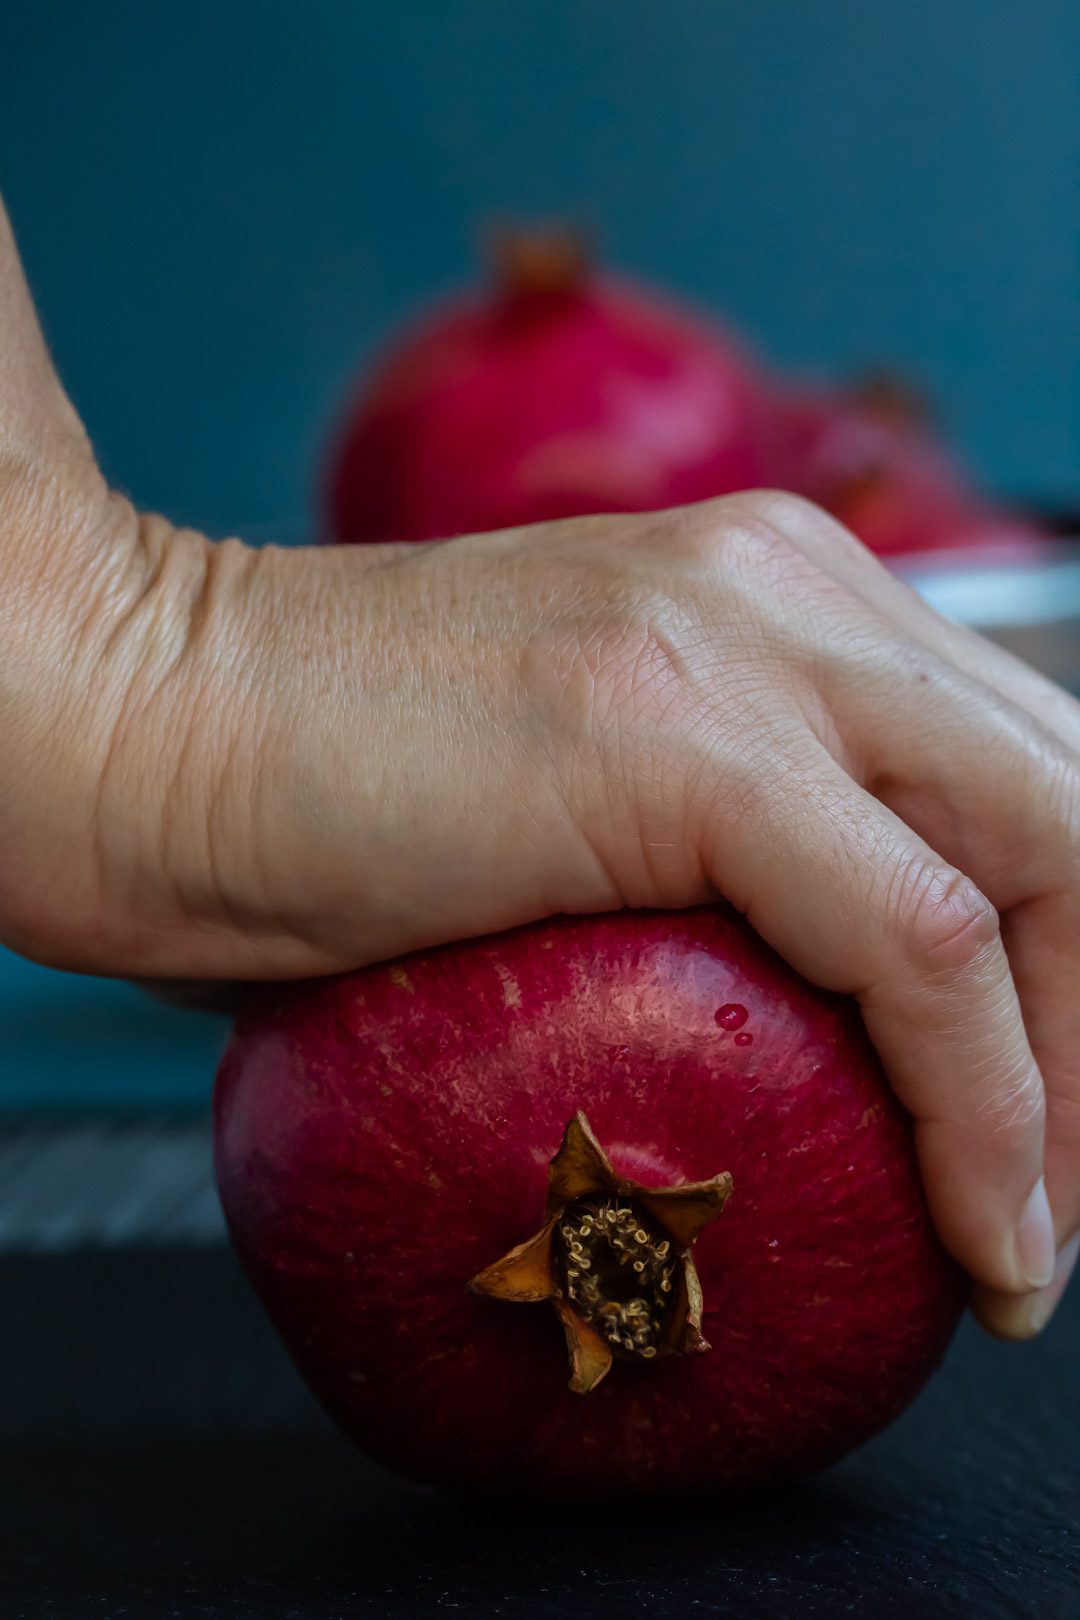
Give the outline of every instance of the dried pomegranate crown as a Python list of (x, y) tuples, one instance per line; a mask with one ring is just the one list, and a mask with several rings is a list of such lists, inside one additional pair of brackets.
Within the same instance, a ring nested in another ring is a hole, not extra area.
[(579, 1110), (569, 1122), (548, 1173), (548, 1219), (536, 1235), (475, 1276), (467, 1286), (476, 1293), (514, 1302), (552, 1301), (565, 1331), (572, 1369), (570, 1390), (587, 1394), (605, 1377), (615, 1358), (648, 1361), (664, 1355), (697, 1353), (710, 1348), (701, 1333), (702, 1295), (690, 1249), (703, 1228), (720, 1214), (732, 1190), (732, 1177), (725, 1172), (707, 1181), (660, 1188), (646, 1187), (618, 1176), (583, 1115)]

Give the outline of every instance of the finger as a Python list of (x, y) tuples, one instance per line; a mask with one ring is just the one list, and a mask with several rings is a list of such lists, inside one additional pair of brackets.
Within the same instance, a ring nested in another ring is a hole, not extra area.
[(722, 814), (731, 776), (718, 791), (716, 828), (708, 851), (711, 881), (743, 910), (757, 931), (809, 980), (858, 998), (869, 1033), (901, 1101), (914, 1117), (917, 1146), (931, 1211), (943, 1242), (975, 1278), (1000, 1291), (1027, 1292), (1048, 1282), (1053, 1270), (1054, 1244), (1042, 1175), (1044, 1096), (992, 907), (972, 883), (841, 770), (824, 748), (793, 727), (787, 735), (772, 734), (748, 761), (736, 814)]
[(1046, 1178), (1060, 1247), (1080, 1229), (1080, 903), (1074, 890), (1064, 890), (1030, 902), (1004, 921), (1004, 935), (1015, 979), (1021, 989), (1029, 1035), (1053, 1081), (1047, 1100)]
[[(954, 867), (967, 873), (1002, 915), (1002, 936), (1026, 1031), (1046, 1089), (1045, 1177), (1057, 1244), (1064, 1245), (1080, 1227), (1080, 758), (1032, 723), (1007, 700), (928, 658), (913, 677), (910, 663), (885, 684), (868, 677), (856, 683), (845, 720), (864, 740), (859, 777), (869, 789)], [(1001, 1301), (1001, 1324), (1018, 1320), (1010, 1303)], [(879, 723), (882, 714), (891, 716), (887, 731)], [(987, 1300), (984, 1315), (995, 1314)]]
[[(1005, 921), (1005, 936), (1015, 979), (1036, 1013), (1026, 1013), (1029, 1035), (1047, 1081), (1045, 1175), (1059, 1252), (1054, 1281), (1050, 1286), (1020, 1299), (985, 1288), (977, 1289), (971, 1305), (981, 1325), (1003, 1338), (1028, 1338), (1041, 1331), (1057, 1308), (1075, 1269), (1080, 1239), (1080, 1055), (1077, 1050), (1077, 1008), (1080, 1003), (1080, 973), (1075, 962), (1076, 904), (1070, 897), (1052, 896)], [(1057, 986), (1057, 993), (1037, 996), (1034, 988), (1047, 981)]]
[[(912, 731), (890, 730), (888, 764), (894, 773), (917, 785), (905, 794), (885, 789), (881, 795), (950, 861), (967, 869), (1003, 913), (1002, 932), (1029, 1039), (1046, 1088), (1045, 1178), (1061, 1260), (1055, 1284), (1023, 1301), (983, 1288), (974, 1301), (979, 1321), (1001, 1336), (1028, 1336), (1048, 1320), (1066, 1286), (1080, 1223), (1080, 797), (1077, 787), (1080, 752), (1080, 704), (1024, 664), (968, 630), (948, 624), (857, 545), (839, 545), (834, 553), (844, 564), (839, 570), (870, 604), (920, 640), (936, 662), (940, 649), (970, 680), (963, 730), (935, 751), (938, 768), (897, 753), (897, 740)], [(966, 807), (960, 819), (942, 813), (947, 804)], [(894, 692), (891, 712), (896, 716), (903, 695)], [(922, 729), (938, 735), (938, 728), (925, 722)]]
[[(782, 517), (806, 550), (892, 628), (899, 626), (929, 657), (925, 668), (901, 659), (888, 679), (888, 691), (864, 678), (854, 688), (864, 702), (863, 727), (870, 738), (882, 737), (880, 755), (865, 760), (866, 782), (949, 861), (967, 870), (1004, 915), (1003, 934), (1029, 1037), (1047, 1088), (1046, 1181), (1060, 1248), (1080, 1229), (1080, 777), (1080, 704), (1052, 683), (969, 630), (949, 624), (885, 569), (847, 532), (802, 503), (764, 495), (764, 509)], [(1021, 1321), (1014, 1299), (997, 1301), (1002, 1321)], [(888, 711), (892, 724), (883, 735), (877, 718)], [(912, 688), (911, 671), (930, 687)], [(983, 1302), (983, 1315), (994, 1314), (988, 1295)], [(933, 698), (944, 687), (944, 706)]]
[[(1026, 716), (1036, 729), (1022, 741), (1020, 779), (1010, 786), (998, 734), (977, 736), (968, 728), (967, 747), (949, 749), (960, 789), (974, 786), (981, 762), (995, 806), (998, 848), (991, 868), (972, 858), (969, 823), (964, 847), (953, 848), (944, 829), (922, 824), (915, 804), (900, 808), (950, 860), (969, 860), (973, 873), (993, 901), (1004, 909), (1003, 933), (1029, 1036), (1047, 1086), (1046, 1179), (1059, 1247), (1064, 1249), (1080, 1228), (1080, 811), (1075, 784), (1080, 747), (1080, 702), (1017, 658), (970, 630), (945, 620), (838, 525), (816, 523), (801, 510), (794, 517), (801, 540), (825, 563), (825, 547), (835, 572), (873, 608), (904, 628), (936, 657), (942, 653), (980, 689), (988, 688), (987, 702), (975, 706), (985, 716), (991, 715), (993, 694), (1004, 697), (1022, 726)], [(1053, 830), (1040, 819), (1040, 795), (1032, 792), (1040, 751), (1059, 802)], [(1043, 872), (1042, 891), (1010, 902), (1005, 885), (1040, 886), (1023, 851), (1034, 849)], [(1014, 1302), (998, 1302), (1003, 1320), (1020, 1321)], [(983, 1299), (983, 1315), (991, 1313), (990, 1301)], [(1053, 842), (1057, 858), (1047, 860)], [(1009, 804), (1020, 813), (1010, 818)]]
[(742, 498), (791, 539), (829, 575), (838, 580), (893, 626), (903, 629), (912, 639), (938, 656), (948, 658), (960, 671), (998, 691), (1073, 751), (1080, 752), (1080, 701), (1010, 652), (966, 626), (958, 625), (939, 614), (909, 585), (888, 570), (851, 531), (810, 503), (779, 491), (759, 491)]
[(1075, 1272), (1080, 1249), (1080, 1232), (1060, 1250), (1053, 1280), (1046, 1288), (1021, 1296), (1010, 1295), (976, 1286), (971, 1297), (972, 1310), (980, 1324), (999, 1337), (1010, 1339), (1031, 1338), (1040, 1333), (1053, 1316)]

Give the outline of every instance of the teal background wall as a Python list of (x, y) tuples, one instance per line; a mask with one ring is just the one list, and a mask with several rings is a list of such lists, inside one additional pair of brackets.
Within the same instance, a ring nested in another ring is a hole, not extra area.
[[(389, 7), (352, 0), (191, 0), (171, 8), (118, 0), (37, 0), (0, 9), (0, 177), (56, 358), (112, 477), (142, 502), (218, 533), (298, 538), (310, 535), (319, 446), (349, 375), (399, 318), (469, 272), (476, 226), (495, 213), (569, 214), (593, 224), (613, 261), (729, 315), (773, 360), (814, 370), (896, 360), (931, 391), (947, 424), (986, 481), (1008, 495), (1064, 508), (1080, 494), (1076, 351), (1080, 323), (1080, 7), (1072, 0), (910, 0), (898, 7), (853, 0), (395, 0)], [(172, 1105), (204, 1098), (221, 1026), (157, 1008), (125, 987), (73, 980), (0, 957), (0, 1105)]]

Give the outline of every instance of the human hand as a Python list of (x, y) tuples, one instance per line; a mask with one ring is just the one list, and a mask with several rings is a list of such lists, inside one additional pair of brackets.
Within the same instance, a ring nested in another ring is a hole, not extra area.
[(1080, 1225), (1080, 706), (1014, 659), (936, 616), (823, 513), (787, 495), (758, 492), (676, 512), (583, 520), (420, 547), (253, 551), (234, 541), (217, 544), (137, 512), (106, 489), (42, 348), (9, 241), (0, 236), (0, 758), (0, 938), (37, 959), (87, 971), (171, 978), (274, 978), (331, 971), (559, 912), (691, 905), (724, 896), (808, 979), (856, 997), (895, 1088), (913, 1116), (930, 1205), (943, 1240), (977, 1279), (976, 1312), (995, 1330), (1033, 1332), (1064, 1287)]

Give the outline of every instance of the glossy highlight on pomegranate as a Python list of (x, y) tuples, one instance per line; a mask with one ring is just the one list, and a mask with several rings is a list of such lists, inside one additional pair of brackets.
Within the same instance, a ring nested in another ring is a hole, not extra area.
[[(215, 1095), (217, 1172), (223, 1205), (241, 1261), (310, 1387), (357, 1442), (391, 1469), (428, 1482), (571, 1498), (592, 1493), (695, 1491), (773, 1480), (826, 1466), (896, 1417), (940, 1360), (965, 1301), (965, 1280), (937, 1242), (924, 1201), (908, 1119), (892, 1096), (853, 1003), (814, 989), (785, 965), (729, 907), (674, 913), (639, 912), (550, 921), (323, 981), (267, 989), (238, 1024), (220, 1068)], [(468, 1286), (538, 1236), (547, 1222), (568, 1229), (535, 1253), (530, 1296)], [(692, 1257), (700, 1323), (669, 1314), (663, 1282), (681, 1255)], [(601, 1377), (573, 1382), (573, 1338), (580, 1320), (611, 1349)], [(580, 1113), (599, 1157), (587, 1146), (565, 1175), (567, 1143)], [(619, 1232), (642, 1264), (640, 1287), (621, 1279)], [(678, 1190), (687, 1208), (707, 1196), (709, 1219), (679, 1226)], [(594, 1288), (584, 1259), (603, 1267)]]

